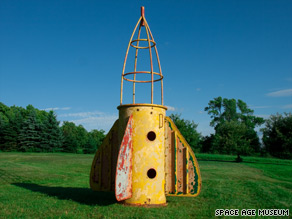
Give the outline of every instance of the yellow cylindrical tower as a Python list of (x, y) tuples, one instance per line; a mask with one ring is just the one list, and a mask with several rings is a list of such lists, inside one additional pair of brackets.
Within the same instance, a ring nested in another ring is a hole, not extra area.
[(166, 107), (160, 105), (150, 104), (129, 104), (125, 105), (118, 106), (119, 112), (119, 129), (122, 133), (127, 123), (128, 117), (132, 114), (134, 123), (133, 128), (133, 135), (132, 142), (133, 140), (132, 165), (132, 197), (124, 201), (125, 204), (143, 205), (160, 205), (166, 203), (165, 190), (164, 150), (165, 152), (164, 143), (164, 122)]

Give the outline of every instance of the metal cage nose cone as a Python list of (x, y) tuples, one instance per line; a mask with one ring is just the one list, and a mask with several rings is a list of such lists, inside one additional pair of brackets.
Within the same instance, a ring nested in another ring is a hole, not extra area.
[[(151, 83), (151, 104), (153, 104), (154, 86), (154, 82), (161, 81), (161, 105), (163, 105), (163, 78), (157, 47), (152, 34), (149, 26), (145, 17), (145, 9), (142, 5), (141, 10), (141, 16), (138, 21), (130, 38), (127, 49), (124, 61), (121, 80), (120, 103), (121, 106), (123, 103), (123, 92), (124, 80), (128, 81), (133, 83), (133, 104), (135, 104), (135, 92), (136, 86), (135, 88), (136, 83)], [(150, 67), (151, 71), (137, 71), (137, 67), (138, 53), (139, 49), (149, 49)], [(129, 51), (130, 47), (133, 47), (136, 51), (135, 50), (134, 70), (130, 72), (125, 72), (126, 65)], [(151, 74), (151, 80), (136, 80), (136, 74)], [(159, 72), (154, 72), (153, 63), (153, 53), (152, 48), (154, 48), (158, 66)], [(147, 39), (140, 38), (142, 28), (145, 28)], [(139, 46), (139, 42), (147, 42), (149, 46)], [(132, 40), (137, 30), (138, 27), (138, 32), (137, 39)], [(129, 79), (129, 75), (133, 75), (133, 79)], [(157, 79), (153, 79), (156, 74), (158, 77)]]

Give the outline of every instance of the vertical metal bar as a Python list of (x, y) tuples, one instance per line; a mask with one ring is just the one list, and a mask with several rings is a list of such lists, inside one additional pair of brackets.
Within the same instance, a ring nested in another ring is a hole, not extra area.
[(171, 179), (171, 193), (175, 194), (177, 190), (176, 175), (177, 175), (176, 168), (176, 156), (177, 158), (176, 151), (176, 136), (174, 131), (171, 131), (171, 174), (172, 172)]
[(185, 146), (182, 150), (183, 154), (183, 169), (182, 167), (183, 175), (183, 184), (182, 182), (183, 186), (182, 184), (183, 188), (183, 194), (186, 194), (187, 192), (187, 175), (186, 160), (186, 149)]
[[(137, 60), (138, 52), (139, 40), (141, 31), (142, 21), (143, 21), (142, 19), (139, 27), (139, 28), (137, 40), (137, 45), (135, 57), (134, 71), (135, 73), (136, 72), (137, 64)], [(133, 88), (133, 104), (135, 104), (135, 85), (136, 75), (134, 72), (134, 77)]]
[[(154, 81), (153, 76), (153, 68), (152, 55), (151, 48), (151, 44), (149, 36), (149, 32), (148, 31), (149, 27), (146, 21), (145, 23), (145, 27), (147, 35), (148, 44), (149, 48), (150, 63), (151, 69), (151, 104), (153, 104), (153, 79)], [(143, 19), (145, 20), (144, 16)]]
[[(160, 75), (162, 76), (162, 73), (160, 61), (157, 48), (156, 45), (154, 46), (155, 50), (157, 59), (159, 70)], [(162, 106), (164, 101), (163, 98), (163, 78), (161, 81), (161, 104)], [(154, 38), (150, 29), (150, 27), (149, 29), (149, 34), (150, 32), (151, 39), (155, 42)], [(144, 19), (144, 20), (148, 27), (149, 27), (145, 18)]]
[(186, 149), (186, 194), (190, 193), (189, 192), (189, 185), (188, 187), (189, 181), (189, 173), (188, 169), (189, 161), (189, 152), (187, 147)]
[(121, 82), (121, 86), (120, 101), (120, 105), (122, 105), (123, 91), (123, 86), (124, 74), (127, 58), (128, 54), (132, 39), (137, 28), (142, 18), (142, 16), (141, 16), (136, 25), (132, 34), (129, 42), (128, 45), (124, 61), (122, 75)]

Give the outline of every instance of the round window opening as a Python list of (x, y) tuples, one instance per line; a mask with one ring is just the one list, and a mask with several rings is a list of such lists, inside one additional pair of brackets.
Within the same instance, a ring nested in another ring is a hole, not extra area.
[(156, 136), (155, 132), (151, 131), (149, 132), (148, 132), (147, 136), (148, 140), (153, 141), (156, 139)]
[(152, 168), (147, 171), (147, 176), (151, 179), (155, 178), (156, 176), (156, 170)]

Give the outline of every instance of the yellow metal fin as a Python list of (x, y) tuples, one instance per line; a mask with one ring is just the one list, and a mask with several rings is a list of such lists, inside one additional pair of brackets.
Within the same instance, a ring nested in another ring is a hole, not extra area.
[(126, 128), (120, 148), (118, 158), (116, 169), (115, 191), (116, 200), (121, 201), (132, 197), (132, 158), (133, 142), (132, 138), (133, 128), (133, 116), (131, 115), (128, 121)]
[(172, 120), (168, 116), (165, 119), (165, 160), (166, 184), (165, 188), (166, 192), (166, 195), (173, 196), (196, 196), (200, 193), (201, 187), (201, 177), (200, 173), (199, 166), (194, 153), (189, 145), (176, 126)]
[(119, 149), (118, 134), (118, 119), (116, 121), (106, 136), (102, 144), (97, 151), (93, 160), (90, 175), (90, 186), (92, 190), (97, 191), (115, 191), (115, 183), (116, 167)]

